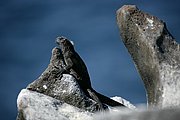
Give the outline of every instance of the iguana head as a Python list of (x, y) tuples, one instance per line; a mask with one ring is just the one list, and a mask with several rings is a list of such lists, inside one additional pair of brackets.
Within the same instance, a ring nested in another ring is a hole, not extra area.
[(52, 54), (50, 62), (51, 65), (57, 67), (55, 68), (59, 68), (63, 66), (64, 65), (63, 56), (61, 52), (60, 48), (56, 47), (54, 49), (53, 47)]
[(59, 46), (61, 48), (62, 52), (65, 52), (69, 50), (74, 50), (73, 42), (62, 36), (61, 37), (57, 37), (56, 42)]

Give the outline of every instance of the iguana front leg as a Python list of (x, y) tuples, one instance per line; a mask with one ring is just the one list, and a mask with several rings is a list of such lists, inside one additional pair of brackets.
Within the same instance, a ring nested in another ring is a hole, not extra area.
[(64, 71), (66, 71), (70, 73), (72, 75), (78, 80), (82, 79), (80, 77), (74, 69), (72, 69), (73, 65), (73, 62), (71, 58), (69, 57), (67, 57), (63, 60), (65, 60), (65, 64), (67, 64), (63, 67)]
[(69, 71), (70, 71), (70, 70), (73, 66), (73, 62), (70, 57), (65, 57), (64, 55), (65, 64), (64, 68), (63, 66), (64, 70)]

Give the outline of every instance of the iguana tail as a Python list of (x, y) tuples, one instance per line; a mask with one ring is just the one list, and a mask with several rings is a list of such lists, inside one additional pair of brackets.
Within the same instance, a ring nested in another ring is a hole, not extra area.
[(115, 106), (118, 107), (119, 106), (120, 107), (124, 107), (126, 106), (122, 104), (111, 99), (110, 98), (99, 93), (94, 90), (93, 92), (95, 92), (98, 98), (99, 98), (101, 102), (110, 106), (115, 107)]

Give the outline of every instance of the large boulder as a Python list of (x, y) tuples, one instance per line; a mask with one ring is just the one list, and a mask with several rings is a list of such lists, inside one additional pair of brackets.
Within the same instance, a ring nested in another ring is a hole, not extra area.
[(148, 102), (148, 106), (155, 106), (160, 108), (171, 107), (180, 105), (180, 47), (173, 37), (167, 29), (165, 22), (164, 22), (156, 17), (144, 12), (140, 10), (134, 5), (125, 5), (117, 11), (117, 21), (123, 41), (130, 54), (133, 59), (143, 81), (147, 92)]
[(82, 119), (91, 120), (92, 118), (92, 113), (90, 112), (85, 111), (76, 107), (70, 105), (61, 101), (46, 95), (33, 91), (28, 90), (26, 89), (22, 89), (20, 93), (17, 100), (17, 104), (19, 113), (17, 117), (17, 120), (84, 120)]

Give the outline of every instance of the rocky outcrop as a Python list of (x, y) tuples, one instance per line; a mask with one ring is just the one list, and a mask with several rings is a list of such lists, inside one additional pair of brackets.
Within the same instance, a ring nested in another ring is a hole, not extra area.
[(98, 103), (86, 96), (84, 92), (79, 85), (77, 81), (72, 75), (63, 73), (64, 74), (60, 73), (60, 72), (63, 66), (64, 65), (63, 60), (61, 57), (61, 53), (59, 48), (54, 48), (52, 51), (52, 55), (49, 66), (48, 67), (42, 74), (39, 78), (32, 83), (27, 86), (27, 89), (41, 93), (52, 97), (56, 99), (74, 106), (91, 112), (95, 112), (100, 110), (100, 106)]
[[(38, 79), (28, 85), (26, 89), (22, 90), (18, 97), (17, 103), (18, 107), (18, 115), (17, 120), (34, 120), (34, 119), (38, 120), (45, 119), (49, 120), (60, 119), (66, 120), (67, 119), (69, 120), (78, 119), (75, 114), (80, 115), (82, 114), (82, 117), (80, 116), (81, 119), (84, 115), (91, 118), (90, 114), (100, 111), (102, 111), (102, 104), (104, 109), (105, 110), (109, 110), (107, 105), (103, 103), (100, 104), (88, 96), (86, 94), (78, 82), (76, 78), (65, 70), (64, 69), (65, 63), (63, 57), (59, 48), (55, 47), (52, 51), (52, 56), (50, 62), (50, 63), (47, 68)], [(129, 107), (130, 104), (123, 99), (121, 99), (121, 101), (116, 103)], [(70, 111), (71, 107), (73, 111), (73, 113), (71, 116), (71, 109)], [(135, 107), (132, 104), (131, 107)], [(113, 99), (110, 100), (114, 101)]]
[(117, 22), (120, 29), (120, 33), (123, 41), (125, 45), (133, 59), (138, 70), (144, 83), (145, 87), (147, 91), (148, 101), (149, 106), (157, 106), (160, 108), (178, 106), (180, 105), (180, 49), (179, 45), (172, 36), (167, 29), (166, 24), (161, 20), (156, 17), (146, 13), (140, 10), (134, 5), (125, 5), (117, 11)]

